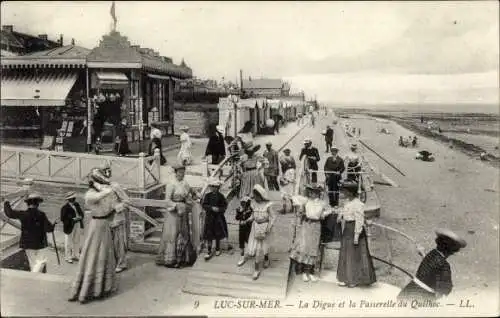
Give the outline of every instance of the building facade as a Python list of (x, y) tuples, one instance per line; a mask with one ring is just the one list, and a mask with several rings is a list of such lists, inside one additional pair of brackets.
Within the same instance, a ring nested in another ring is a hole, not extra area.
[(61, 35), (59, 39), (55, 41), (49, 40), (47, 34), (41, 34), (36, 36), (16, 31), (13, 25), (2, 25), (2, 29), (0, 31), (1, 44), (2, 56), (8, 56), (7, 51), (15, 55), (23, 55), (46, 50), (52, 49), (63, 46), (63, 36)]
[[(113, 143), (118, 125), (124, 125), (129, 142), (136, 145), (139, 151), (146, 147), (141, 143), (149, 137), (150, 124), (155, 123), (163, 129), (165, 135), (172, 135), (174, 131), (174, 112), (173, 99), (175, 80), (190, 78), (193, 71), (188, 67), (173, 64), (171, 59), (161, 56), (155, 51), (132, 45), (127, 38), (115, 30), (103, 37), (98, 47), (91, 50), (75, 46), (71, 46), (14, 57), (2, 58), (2, 93), (1, 100), (2, 112), (9, 116), (2, 116), (2, 129), (6, 131), (13, 126), (5, 122), (17, 116), (18, 120), (25, 123), (25, 131), (16, 133), (19, 137), (29, 129), (31, 138), (39, 138), (49, 135), (60, 135), (60, 130), (68, 126), (72, 121), (72, 131), (64, 136), (69, 140), (76, 138), (84, 139), (81, 143), (86, 144), (88, 148), (98, 136)], [(31, 114), (27, 121), (27, 113)], [(75, 145), (74, 141), (67, 145)], [(77, 151), (71, 148), (67, 150)], [(53, 121), (53, 125), (48, 124)]]

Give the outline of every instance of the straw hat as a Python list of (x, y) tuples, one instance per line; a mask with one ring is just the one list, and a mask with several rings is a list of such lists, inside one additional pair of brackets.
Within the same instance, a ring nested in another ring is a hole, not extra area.
[(312, 142), (310, 138), (306, 138), (305, 140), (304, 138), (304, 144), (308, 144), (312, 143)]
[(208, 182), (208, 185), (214, 187), (219, 187), (223, 184), (222, 183), (219, 179), (214, 178), (210, 178)]
[(448, 229), (437, 229), (435, 232), (438, 238), (439, 237), (445, 237), (451, 240), (455, 243), (456, 243), (458, 247), (463, 248), (467, 246), (467, 244), (465, 240), (460, 237), (455, 233), (452, 231)]
[(179, 130), (184, 131), (188, 131), (189, 129), (189, 127), (185, 125), (183, 125), (179, 127)]
[(217, 125), (216, 128), (217, 131), (222, 134), (223, 132), (224, 134), (224, 129), (221, 125)]
[(102, 184), (109, 184), (110, 182), (108, 178), (101, 172), (101, 169), (97, 168), (93, 168), (89, 174), (89, 179), (92, 181)]
[(247, 202), (251, 201), (251, 198), (248, 196), (243, 196), (240, 200), (240, 202)]
[(260, 184), (256, 184), (253, 189), (253, 192), (255, 192), (259, 194), (262, 198), (263, 200), (268, 201), (269, 201), (269, 196), (268, 198), (267, 192)]
[(260, 145), (255, 145), (254, 146), (253, 141), (248, 141), (250, 142), (245, 143), (244, 148), (244, 150), (248, 152), (252, 152), (254, 153), (258, 151), (261, 147)]
[(25, 200), (23, 201), (27, 202), (30, 201), (34, 201), (43, 202), (44, 201), (41, 195), (42, 194), (36, 193), (38, 192), (34, 192), (30, 194), (29, 194)]
[(186, 170), (186, 167), (184, 165), (177, 163), (173, 165), (172, 164), (172, 168), (176, 173), (179, 170)]
[(66, 192), (65, 199), (66, 200), (70, 200), (68, 199), (76, 198), (76, 193), (74, 192), (68, 192), (67, 194)]

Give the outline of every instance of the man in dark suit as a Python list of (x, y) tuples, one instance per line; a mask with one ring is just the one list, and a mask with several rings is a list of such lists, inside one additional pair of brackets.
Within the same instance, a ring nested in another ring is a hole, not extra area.
[(65, 234), (65, 259), (69, 264), (76, 260), (77, 262), (80, 251), (80, 240), (84, 226), (83, 225), (83, 220), (84, 214), (78, 202), (76, 202), (76, 196), (75, 192), (67, 192), (65, 199), (68, 201), (62, 207), (60, 213), (60, 217), (63, 224), (63, 230)]
[(215, 131), (210, 137), (207, 145), (204, 158), (210, 155), (212, 156), (212, 164), (219, 164), (225, 158), (226, 152), (224, 137), (223, 133), (224, 133), (223, 127), (217, 124)]
[(345, 169), (344, 161), (338, 154), (338, 148), (332, 146), (331, 151), (332, 156), (328, 157), (324, 165), (325, 177), (328, 188), (329, 202), (330, 206), (337, 206), (339, 202), (339, 184), (341, 180), (341, 176)]
[(326, 153), (330, 152), (330, 151), (332, 147), (334, 132), (332, 128), (328, 125), (327, 126), (325, 133), (325, 139), (326, 149)]
[(19, 219), (21, 223), (21, 235), (19, 245), (20, 248), (24, 250), (28, 258), (32, 272), (44, 272), (46, 265), (46, 261), (41, 251), (42, 250), (48, 247), (47, 232), (53, 232), (56, 223), (51, 223), (48, 219), (45, 213), (39, 210), (39, 204), (44, 201), (39, 193), (31, 193), (25, 200), (28, 207), (27, 210), (22, 211), (12, 209), (9, 201), (4, 201), (4, 213), (10, 218)]
[(305, 155), (307, 157), (306, 164), (307, 164), (309, 169), (313, 171), (312, 173), (311, 171), (311, 183), (316, 183), (317, 181), (317, 177), (318, 163), (320, 160), (319, 152), (317, 148), (312, 146), (312, 141), (309, 139), (305, 139), (304, 142), (304, 148), (302, 148), (299, 158), (300, 162)]

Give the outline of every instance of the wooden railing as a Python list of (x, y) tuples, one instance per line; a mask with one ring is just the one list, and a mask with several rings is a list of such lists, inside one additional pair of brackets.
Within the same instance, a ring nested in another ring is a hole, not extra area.
[(159, 153), (147, 157), (144, 153), (140, 153), (138, 158), (118, 157), (70, 152), (59, 152), (7, 146), (1, 146), (1, 152), (0, 171), (3, 178), (12, 178), (16, 179), (31, 178), (37, 181), (44, 181), (75, 184), (82, 185), (87, 183), (87, 176), (91, 169), (95, 167), (101, 167), (107, 164), (113, 172), (111, 179), (126, 188), (143, 190), (155, 185), (160, 184), (160, 168)]

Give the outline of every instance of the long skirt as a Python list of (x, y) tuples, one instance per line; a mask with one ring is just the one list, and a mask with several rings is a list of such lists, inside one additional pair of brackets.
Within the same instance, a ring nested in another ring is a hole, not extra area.
[(180, 215), (175, 211), (166, 213), (160, 243), (159, 250), (156, 263), (159, 265), (174, 265), (182, 261), (180, 255), (185, 251), (181, 250), (186, 247), (179, 243), (179, 239), (180, 235), (184, 238), (184, 242), (189, 239), (189, 215), (187, 209), (186, 212)]
[(228, 237), (228, 228), (226, 220), (224, 214), (210, 211), (206, 211), (203, 239), (209, 241), (216, 240), (220, 240)]
[(317, 261), (319, 254), (319, 247), (321, 231), (321, 222), (312, 222), (304, 221), (298, 229), (298, 233), (292, 246), (292, 249), (290, 253), (290, 258), (301, 264), (310, 265), (315, 265)]
[(242, 174), (240, 188), (240, 198), (244, 197), (245, 196), (249, 196), (251, 197), (253, 193), (253, 189), (256, 184), (259, 184), (265, 188), (266, 182), (261, 171), (260, 171), (256, 169), (248, 171), (247, 171)]
[(123, 223), (111, 229), (112, 233), (113, 241), (113, 245), (117, 264), (117, 268), (121, 268), (124, 269), (128, 267), (126, 256), (128, 247), (127, 244), (127, 236), (126, 229), (127, 227), (125, 223)]
[(249, 235), (246, 253), (246, 256), (251, 257), (255, 257), (255, 262), (260, 262), (264, 260), (264, 256), (269, 254), (270, 246), (270, 234), (268, 233), (266, 237), (262, 240), (255, 239), (255, 230), (256, 222), (253, 222), (251, 230)]
[(87, 235), (83, 247), (76, 276), (71, 289), (71, 297), (82, 301), (94, 298), (99, 298), (107, 295), (115, 291), (117, 287), (116, 276), (115, 272), (116, 264), (112, 235), (109, 221), (106, 219), (91, 219), (89, 223)]
[(345, 225), (342, 235), (337, 274), (337, 281), (351, 285), (369, 285), (376, 282), (376, 276), (371, 256), (369, 251), (366, 233), (364, 228), (359, 236), (358, 245), (354, 245), (354, 237), (355, 221), (347, 221)]

